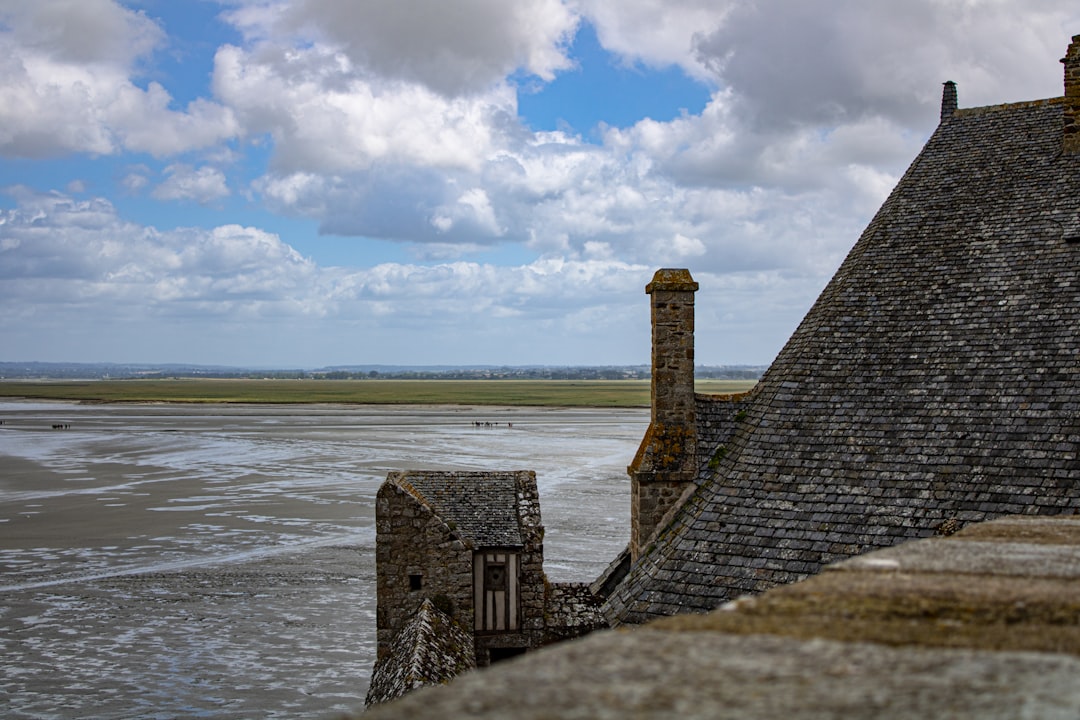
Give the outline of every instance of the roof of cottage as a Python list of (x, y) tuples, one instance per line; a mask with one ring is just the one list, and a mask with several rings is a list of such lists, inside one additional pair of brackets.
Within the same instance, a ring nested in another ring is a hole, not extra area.
[(639, 622), (658, 615), (707, 610), (737, 596), (800, 579), (841, 558), (935, 533), (937, 529), (1009, 513), (1036, 514), (1080, 508), (1080, 153), (1062, 153), (1063, 104), (1058, 99), (956, 111), (943, 120), (748, 399), (718, 403), (699, 396), (701, 470), (696, 489), (610, 597), (604, 611), (615, 622)]
[(434, 605), (431, 600), (425, 599), (392, 641), (390, 652), (375, 665), (365, 703), (369, 705), (385, 702), (400, 697), (417, 688), (430, 685), (445, 684), (461, 673), (476, 667), (473, 636)]
[(389, 473), (388, 480), (403, 488), (451, 526), (461, 538), (472, 543), (474, 547), (519, 547), (525, 544), (525, 534), (531, 525), (538, 526), (540, 521), (539, 502), (534, 471), (406, 471)]

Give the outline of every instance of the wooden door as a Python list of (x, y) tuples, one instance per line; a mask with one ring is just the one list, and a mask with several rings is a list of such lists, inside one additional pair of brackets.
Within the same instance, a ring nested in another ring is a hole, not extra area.
[(519, 556), (516, 552), (484, 550), (474, 556), (475, 631), (480, 632), (500, 632), (515, 631), (519, 629), (519, 593), (518, 580)]

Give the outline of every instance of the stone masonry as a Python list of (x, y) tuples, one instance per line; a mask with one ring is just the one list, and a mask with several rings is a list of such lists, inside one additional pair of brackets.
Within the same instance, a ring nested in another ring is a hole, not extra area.
[(1024, 516), (969, 526), (954, 535), (911, 542), (834, 565), (812, 579), (736, 601), (710, 614), (683, 615), (551, 648), (516, 662), (458, 678), (447, 687), (428, 689), (355, 718), (370, 720), (442, 720), (446, 718), (545, 720), (552, 718), (713, 720), (720, 717), (747, 720), (842, 718), (846, 720), (1077, 718), (1080, 710), (1080, 517), (1034, 518)]
[(1063, 149), (1065, 153), (1080, 153), (1080, 35), (1075, 35), (1062, 62), (1065, 66), (1065, 85), (1063, 135)]
[(403, 628), (425, 599), (429, 599), (447, 615), (464, 627), (471, 628), (473, 621), (473, 586), (472, 581), (473, 551), (471, 545), (427, 503), (417, 503), (406, 485), (388, 481), (380, 487), (376, 502), (376, 522), (379, 541), (376, 546), (377, 582), (377, 655), (380, 660), (388, 653), (395, 635)]
[(651, 423), (628, 472), (631, 478), (631, 558), (635, 560), (666, 514), (677, 502), (696, 475), (697, 434), (696, 403), (694, 392), (694, 294), (699, 287), (686, 269), (660, 269), (645, 289), (651, 297), (652, 347)]
[[(376, 513), (377, 634), (378, 657), (373, 674), (369, 704), (383, 702), (419, 686), (438, 683), (468, 667), (481, 666), (561, 640), (575, 638), (607, 625), (598, 600), (586, 584), (551, 584), (543, 570), (543, 530), (535, 474), (531, 471), (415, 471), (391, 472), (377, 494)], [(459, 637), (468, 637), (466, 649)]]

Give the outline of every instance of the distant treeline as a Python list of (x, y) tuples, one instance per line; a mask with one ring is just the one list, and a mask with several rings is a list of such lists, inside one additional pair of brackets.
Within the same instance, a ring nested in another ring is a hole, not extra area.
[[(24, 363), (0, 362), (0, 379), (148, 379), (191, 378), (235, 379), (420, 380), (620, 380), (649, 379), (650, 367), (646, 365), (618, 366), (584, 366), (562, 367), (538, 366), (509, 367), (483, 366), (458, 367), (350, 366), (310, 370), (288, 369), (260, 369), (213, 366), (178, 365), (156, 365), (28, 362)], [(703, 379), (757, 380), (763, 374), (765, 366), (698, 366), (695, 370), (696, 378)]]

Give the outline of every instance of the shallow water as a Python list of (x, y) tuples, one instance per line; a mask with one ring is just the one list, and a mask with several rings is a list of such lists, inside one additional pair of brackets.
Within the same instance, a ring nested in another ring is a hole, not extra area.
[(374, 656), (374, 494), (388, 471), (403, 469), (535, 469), (545, 527), (545, 566), (551, 580), (592, 580), (625, 544), (629, 533), (629, 485), (625, 470), (648, 423), (648, 411), (464, 407), (88, 405), (4, 401), (0, 403), (0, 712), (5, 717), (324, 717), (361, 706)]

